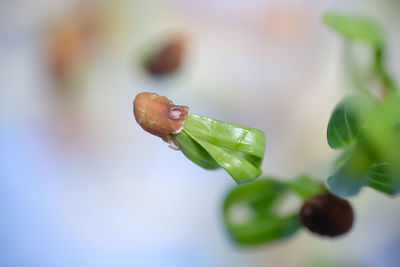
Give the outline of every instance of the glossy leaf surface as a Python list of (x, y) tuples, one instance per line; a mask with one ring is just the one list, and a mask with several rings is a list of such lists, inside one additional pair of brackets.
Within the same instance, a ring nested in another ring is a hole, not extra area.
[(200, 139), (209, 143), (232, 151), (241, 152), (245, 154), (252, 155), (261, 158), (263, 158), (265, 150), (265, 136), (262, 131), (252, 128), (233, 124), (213, 119), (208, 117), (192, 114), (190, 114), (186, 120), (184, 125), (184, 129), (196, 138)]
[(175, 142), (183, 152), (185, 156), (198, 165), (207, 169), (214, 169), (219, 166), (225, 169), (237, 183), (241, 183), (248, 182), (255, 179), (261, 175), (261, 164), (264, 156), (265, 148), (265, 137), (263, 132), (259, 130), (229, 123), (198, 115), (189, 114), (184, 124), (184, 129), (178, 134), (172, 136)]
[(221, 167), (218, 164), (202, 146), (198, 142), (193, 139), (183, 130), (181, 133), (174, 136), (174, 141), (179, 147), (183, 154), (192, 161), (198, 165), (205, 169), (217, 169)]

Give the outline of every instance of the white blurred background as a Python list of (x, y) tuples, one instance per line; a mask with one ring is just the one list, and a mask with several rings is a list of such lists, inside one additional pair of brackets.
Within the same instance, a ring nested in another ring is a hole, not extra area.
[[(289, 179), (308, 172), (324, 182), (330, 173), (330, 164), (336, 155), (327, 144), (325, 135), (328, 119), (335, 104), (351, 89), (345, 69), (345, 42), (321, 23), (322, 13), (329, 10), (365, 15), (375, 19), (386, 29), (390, 45), (389, 64), (396, 77), (400, 72), (400, 16), (400, 1), (390, 0), (372, 1), (262, 0), (163, 0), (72, 1), (62, 0), (1, 0), (0, 7), (0, 266), (108, 266), (113, 267), (136, 266), (400, 266), (399, 200), (368, 189), (352, 200), (357, 216), (353, 230), (346, 236), (333, 240), (314, 236), (302, 229), (294, 238), (270, 245), (251, 248), (241, 248), (231, 242), (222, 224), (221, 207), (224, 196), (235, 184), (225, 171), (206, 171), (186, 159), (181, 153), (172, 150), (160, 139), (146, 133), (136, 124), (132, 112), (132, 102), (136, 94), (142, 91), (152, 91), (166, 96), (178, 104), (188, 105), (191, 112), (263, 130), (266, 134), (267, 148), (263, 166), (264, 174)], [(183, 64), (177, 73), (161, 79), (154, 78), (142, 69), (141, 58), (166, 37), (174, 33), (184, 34), (188, 41)]]

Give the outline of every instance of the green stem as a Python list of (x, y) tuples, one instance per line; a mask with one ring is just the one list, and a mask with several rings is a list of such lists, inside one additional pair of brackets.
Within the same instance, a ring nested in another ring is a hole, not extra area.
[(380, 46), (375, 48), (375, 60), (374, 64), (375, 70), (377, 74), (380, 78), (384, 87), (384, 95), (386, 95), (389, 93), (394, 92), (398, 90), (397, 87), (396, 82), (392, 79), (385, 66), (385, 51), (382, 46)]

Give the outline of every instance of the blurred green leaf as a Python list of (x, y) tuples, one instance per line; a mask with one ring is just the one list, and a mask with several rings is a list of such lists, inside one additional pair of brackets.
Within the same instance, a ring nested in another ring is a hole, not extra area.
[(344, 148), (355, 142), (359, 137), (361, 124), (366, 113), (370, 112), (373, 107), (373, 102), (371, 98), (366, 95), (359, 94), (357, 95), (349, 96), (340, 102), (334, 110), (329, 121), (327, 129), (327, 137), (328, 143), (330, 147), (335, 149), (340, 148)]
[[(398, 88), (394, 78), (390, 75), (385, 65), (386, 46), (386, 42), (383, 31), (379, 26), (379, 25), (369, 18), (342, 14), (333, 12), (326, 12), (323, 16), (324, 23), (350, 41), (362, 41), (371, 45), (373, 49), (373, 68), (377, 76), (381, 81), (383, 86), (382, 90), (389, 92), (397, 91)], [(361, 78), (357, 76), (358, 71), (354, 69), (352, 71), (352, 77), (358, 87), (362, 87), (361, 82)], [(366, 76), (367, 80), (371, 78)]]
[(328, 143), (331, 148), (343, 148), (349, 145), (358, 137), (359, 133), (359, 122), (355, 115), (352, 111), (349, 111), (349, 106), (346, 100), (339, 104), (335, 109), (329, 121), (327, 131), (327, 135)]
[[(363, 186), (368, 186), (387, 194), (394, 195), (400, 191), (400, 135), (398, 127), (400, 120), (400, 100), (396, 83), (387, 70), (385, 64), (386, 47), (382, 29), (370, 19), (329, 12), (324, 14), (323, 19), (324, 23), (339, 33), (350, 41), (362, 41), (372, 45), (374, 74), (381, 80), (381, 95), (385, 96), (384, 100), (380, 103), (367, 96), (359, 97), (350, 96), (345, 99), (335, 108), (328, 125), (327, 135), (329, 145), (333, 148), (347, 148), (335, 163), (337, 170), (328, 180), (328, 184), (333, 193), (343, 197), (357, 195)], [(370, 81), (372, 77), (366, 77), (362, 80)], [(366, 85), (361, 88), (367, 92), (368, 86)]]
[(307, 176), (301, 176), (296, 179), (287, 183), (287, 186), (292, 190), (298, 194), (303, 200), (306, 200), (312, 196), (322, 193), (325, 189), (320, 185), (322, 184), (312, 179)]
[(363, 121), (358, 142), (352, 146), (347, 148), (339, 158), (336, 172), (328, 180), (328, 184), (332, 192), (342, 197), (354, 196), (358, 194), (362, 187), (368, 186), (384, 193), (391, 195), (397, 195), (400, 191), (400, 132), (398, 128), (400, 120), (400, 97), (396, 94), (390, 94), (384, 100), (368, 112), (364, 113)]
[(370, 186), (385, 193), (394, 195), (400, 193), (400, 133), (399, 129), (400, 117), (400, 96), (396, 93), (390, 93), (384, 100), (376, 110), (367, 117), (366, 122), (366, 127), (364, 131), (365, 139), (371, 153), (372, 153), (374, 160), (370, 170), (369, 185)]
[(294, 214), (279, 218), (260, 219), (256, 221), (252, 221), (245, 225), (239, 225), (231, 226), (231, 234), (237, 243), (244, 245), (256, 245), (262, 243), (267, 243), (273, 241), (279, 240), (290, 236), (294, 234), (302, 226), (298, 218), (297, 214)]
[(210, 169), (214, 169), (219, 166), (225, 169), (237, 183), (243, 183), (248, 182), (257, 178), (261, 175), (261, 164), (264, 156), (265, 148), (265, 137), (262, 131), (248, 127), (233, 124), (198, 115), (189, 114), (184, 124), (184, 128), (180, 133), (172, 135), (174, 141), (179, 147), (187, 158), (203, 168)]
[(381, 163), (372, 163), (368, 157), (368, 154), (364, 151), (352, 156), (347, 162), (340, 167), (338, 169), (333, 176), (329, 177), (327, 182), (330, 189), (333, 193), (341, 197), (348, 197), (357, 195), (364, 186), (367, 186), (389, 195), (396, 195), (399, 193), (400, 183), (398, 176), (390, 170), (389, 164), (385, 162)]
[(398, 177), (394, 176), (390, 171), (390, 167), (389, 169), (388, 163), (379, 163), (381, 164), (376, 164), (370, 168), (368, 174), (369, 174), (368, 181), (368, 186), (382, 192), (390, 195), (394, 195), (398, 194), (400, 188), (399, 181)]
[(355, 146), (346, 156), (346, 158), (331, 177), (328, 178), (327, 183), (332, 193), (341, 197), (347, 197), (357, 195), (360, 191), (362, 187), (368, 184), (368, 170), (371, 165), (371, 160), (368, 155), (367, 151), (361, 146)]
[(365, 119), (365, 126), (364, 135), (372, 151), (377, 154), (381, 162), (393, 162), (397, 164), (398, 168), (400, 168), (400, 142), (398, 126), (400, 122), (400, 96), (396, 93), (392, 93), (386, 97), (382, 103)]
[(385, 42), (383, 34), (379, 26), (373, 21), (367, 18), (347, 15), (331, 12), (326, 12), (323, 16), (323, 20), (325, 24), (333, 29), (348, 39), (351, 40), (365, 41), (376, 47), (383, 47)]
[(320, 183), (305, 176), (303, 176), (291, 181), (281, 181), (271, 178), (261, 179), (233, 188), (226, 196), (223, 207), (223, 211), (224, 221), (229, 233), (234, 241), (243, 245), (252, 245), (263, 244), (283, 239), (294, 234), (301, 226), (297, 213), (284, 215), (280, 215), (276, 213), (280, 202), (288, 193), (294, 193), (300, 196), (304, 200), (313, 195), (322, 193), (324, 189)]

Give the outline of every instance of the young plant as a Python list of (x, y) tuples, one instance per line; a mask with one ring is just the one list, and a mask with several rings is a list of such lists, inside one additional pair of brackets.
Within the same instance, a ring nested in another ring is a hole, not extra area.
[[(364, 83), (358, 83), (359, 92), (344, 98), (335, 108), (328, 123), (327, 138), (329, 147), (343, 151), (334, 164), (336, 171), (327, 180), (331, 193), (318, 182), (306, 176), (302, 176), (290, 181), (268, 178), (254, 180), (261, 175), (261, 165), (265, 150), (265, 137), (262, 131), (255, 129), (224, 122), (198, 115), (190, 114), (187, 106), (177, 106), (165, 97), (152, 93), (139, 93), (134, 100), (134, 112), (135, 118), (142, 128), (150, 133), (160, 137), (174, 148), (181, 150), (186, 157), (198, 165), (206, 169), (224, 168), (239, 185), (231, 190), (226, 196), (222, 212), (225, 225), (233, 240), (241, 245), (252, 245), (268, 243), (286, 238), (293, 235), (303, 226), (312, 232), (323, 236), (334, 237), (347, 233), (351, 229), (354, 219), (353, 209), (347, 200), (339, 198), (358, 194), (362, 187), (367, 186), (393, 196), (400, 193), (400, 97), (396, 84), (387, 71), (385, 63), (386, 43), (378, 26), (369, 19), (332, 13), (326, 13), (322, 18), (327, 25), (341, 34), (350, 42), (363, 42), (370, 45), (373, 56), (373, 75), (381, 81), (382, 98), (375, 97)], [(297, 195), (302, 201), (302, 207), (294, 213), (282, 215), (278, 212), (280, 201), (288, 194)]]
[(257, 178), (261, 175), (261, 164), (264, 156), (265, 148), (265, 138), (264, 134), (261, 130), (220, 121), (207, 117), (188, 113), (188, 106), (176, 106), (168, 98), (152, 93), (144, 92), (137, 95), (133, 103), (135, 119), (144, 130), (152, 134), (160, 137), (165, 141), (169, 143), (171, 147), (181, 150), (184, 155), (193, 162), (203, 168), (208, 169), (216, 169), (221, 167), (225, 169), (238, 184), (251, 181)]
[[(235, 242), (242, 245), (252, 245), (265, 244), (287, 238), (296, 233), (303, 225), (312, 231), (324, 235), (335, 236), (347, 232), (351, 227), (353, 221), (353, 217), (350, 218), (350, 227), (344, 231), (337, 231), (337, 222), (330, 219), (335, 215), (343, 216), (344, 212), (341, 206), (337, 206), (337, 202), (327, 201), (338, 213), (333, 215), (330, 211), (326, 211), (326, 214), (318, 213), (320, 208), (313, 207), (309, 213), (303, 211), (310, 211), (310, 203), (305, 206), (309, 199), (318, 195), (325, 194), (325, 188), (318, 182), (306, 176), (301, 176), (293, 180), (288, 181), (267, 177), (258, 179), (256, 181), (233, 188), (226, 196), (223, 206), (223, 217), (225, 225), (230, 235)], [(282, 215), (279, 213), (281, 201), (290, 194), (293, 194), (299, 197), (304, 204), (302, 208), (293, 213)], [(324, 227), (321, 222), (328, 222), (328, 227), (320, 231), (314, 231), (313, 224), (319, 230)]]
[[(323, 17), (324, 22), (351, 42), (364, 42), (370, 45), (373, 53), (373, 75), (381, 81), (383, 99), (375, 98), (364, 83), (358, 81), (360, 91), (343, 99), (334, 110), (329, 121), (327, 131), (327, 138), (329, 146), (334, 149), (344, 150), (335, 163), (336, 170), (327, 182), (333, 193), (343, 197), (356, 195), (364, 185), (391, 195), (397, 194), (400, 189), (400, 123), (400, 98), (396, 84), (388, 73), (385, 63), (386, 45), (382, 32), (376, 24), (369, 19), (349, 16), (333, 13), (326, 13)], [(353, 211), (349, 202), (323, 190), (319, 184), (310, 178), (302, 177), (292, 181), (286, 182), (270, 178), (258, 180), (254, 182), (234, 188), (226, 196), (223, 209), (224, 222), (233, 240), (239, 244), (246, 245), (265, 244), (292, 236), (302, 225), (317, 234), (325, 236), (334, 237), (341, 235), (349, 231), (353, 224), (354, 216)], [(288, 192), (297, 193), (296, 189), (301, 188), (305, 193), (301, 195), (304, 202), (302, 207), (297, 213), (280, 216), (276, 213), (280, 195)], [(244, 215), (238, 218), (236, 210), (245, 210)]]
[(379, 26), (367, 18), (355, 17), (330, 12), (324, 14), (323, 19), (326, 24), (347, 39), (350, 43), (357, 42), (363, 42), (371, 46), (373, 75), (379, 79), (381, 88), (381, 100), (373, 96), (369, 90), (368, 84), (358, 83), (360, 91), (356, 94), (347, 97), (339, 103), (333, 112), (328, 124), (327, 133), (328, 144), (334, 149), (343, 149), (342, 154), (337, 161), (336, 170), (328, 180), (328, 184), (331, 190), (336, 194), (344, 197), (358, 194), (362, 187), (368, 186), (387, 194), (394, 195), (398, 194), (400, 190), (400, 148), (400, 134), (399, 130), (400, 118), (400, 98), (396, 84), (387, 71), (385, 63), (386, 49), (387, 45), (383, 34)]

